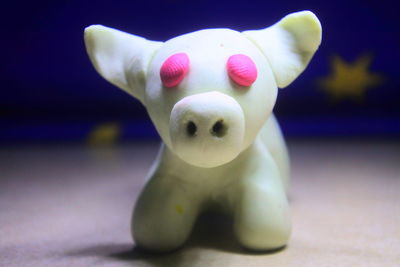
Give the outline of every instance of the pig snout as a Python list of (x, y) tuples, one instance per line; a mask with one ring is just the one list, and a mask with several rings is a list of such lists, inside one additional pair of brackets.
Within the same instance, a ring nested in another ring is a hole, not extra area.
[(198, 94), (185, 97), (175, 104), (172, 110), (170, 118), (170, 133), (173, 151), (184, 161), (192, 165), (209, 168), (218, 166), (231, 161), (241, 152), (243, 144), (245, 125), (245, 121), (242, 108), (234, 98), (219, 92), (209, 92)]

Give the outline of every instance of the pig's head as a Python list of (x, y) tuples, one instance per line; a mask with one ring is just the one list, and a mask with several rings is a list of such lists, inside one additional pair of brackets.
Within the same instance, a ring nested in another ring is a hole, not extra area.
[(91, 26), (85, 29), (85, 42), (88, 53), (97, 71), (107, 80), (138, 99), (144, 104), (158, 132), (165, 143), (178, 157), (190, 164), (201, 167), (216, 167), (232, 160), (251, 144), (270, 115), (276, 100), (278, 87), (282, 88), (290, 84), (306, 67), (321, 41), (321, 26), (316, 16), (308, 11), (290, 14), (269, 28), (251, 31), (239, 32), (228, 29), (207, 29), (183, 35), (164, 42), (149, 41), (143, 38), (99, 25)]

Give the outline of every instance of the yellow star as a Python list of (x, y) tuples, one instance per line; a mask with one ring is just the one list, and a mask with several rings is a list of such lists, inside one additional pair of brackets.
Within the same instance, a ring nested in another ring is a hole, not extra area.
[(368, 68), (371, 62), (372, 57), (369, 55), (365, 55), (360, 57), (355, 61), (351, 63), (348, 63), (342, 60), (339, 56), (335, 56), (331, 62), (332, 72), (330, 75), (319, 80), (319, 84), (323, 90), (327, 92), (333, 101), (338, 101), (344, 99), (352, 99), (357, 101), (361, 101), (364, 99), (367, 89), (377, 86), (382, 82), (383, 78), (379, 75), (368, 71)]
[(117, 123), (105, 123), (97, 126), (90, 132), (87, 138), (88, 143), (93, 146), (102, 145), (112, 145), (116, 143), (121, 134), (120, 125)]

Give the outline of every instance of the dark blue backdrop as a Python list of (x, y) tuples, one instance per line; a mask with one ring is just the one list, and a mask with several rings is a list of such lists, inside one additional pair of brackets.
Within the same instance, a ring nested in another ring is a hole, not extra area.
[[(400, 131), (399, 24), (398, 12), (394, 1), (381, 0), (377, 1), (354, 0), (340, 1), (295, 1), (291, 0), (271, 1), (164, 0), (142, 1), (71, 1), (16, 1), (3, 4), (1, 48), (2, 52), (0, 102), (0, 142), (43, 140), (85, 140), (95, 127), (107, 122), (117, 122), (119, 127), (118, 134), (125, 139), (153, 137), (157, 136), (142, 106), (135, 100), (106, 82), (95, 72), (85, 52), (83, 41), (83, 29), (90, 24), (101, 24), (119, 29), (155, 40), (165, 40), (181, 34), (204, 28), (225, 27), (237, 30), (259, 29), (271, 25), (290, 12), (310, 9), (320, 18), (323, 28), (323, 42), (308, 68), (293, 84), (280, 92), (275, 110), (287, 134), (314, 136), (327, 135), (386, 136), (399, 137)], [(367, 56), (372, 60), (364, 67), (365, 74), (379, 76), (378, 82), (363, 90), (362, 98), (354, 98), (345, 95), (335, 100), (321, 85), (321, 80), (335, 73), (331, 65), (334, 55), (350, 67), (357, 67), (356, 61)]]

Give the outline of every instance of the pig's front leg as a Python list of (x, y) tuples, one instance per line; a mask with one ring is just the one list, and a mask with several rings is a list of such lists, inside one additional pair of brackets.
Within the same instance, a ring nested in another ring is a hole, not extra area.
[(237, 187), (235, 191), (234, 214), (234, 230), (239, 241), (244, 247), (254, 250), (273, 250), (285, 246), (290, 235), (291, 227), (287, 199), (284, 186), (280, 179), (276, 165), (271, 156), (267, 153), (255, 153), (256, 155), (252, 154), (248, 166), (248, 171), (242, 174), (247, 175)]
[(149, 250), (158, 251), (167, 251), (175, 249), (182, 245), (186, 240), (191, 231), (194, 221), (197, 216), (199, 209), (199, 201), (193, 193), (189, 186), (185, 184), (180, 180), (174, 177), (170, 177), (156, 173), (148, 183), (139, 197), (136, 204), (132, 220), (132, 232), (134, 240), (138, 246)]

